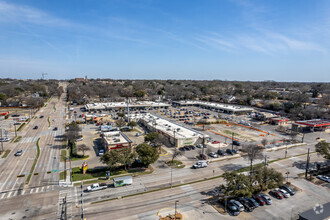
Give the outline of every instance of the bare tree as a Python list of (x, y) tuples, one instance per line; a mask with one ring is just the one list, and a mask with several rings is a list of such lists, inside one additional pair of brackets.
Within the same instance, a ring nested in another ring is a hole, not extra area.
[(291, 131), (288, 135), (290, 136), (291, 142), (292, 143), (294, 143), (298, 134), (297, 132)]
[(83, 156), (86, 156), (84, 155), (85, 151), (90, 151), (90, 147), (86, 146), (88, 145), (82, 144), (77, 146), (77, 151), (82, 151), (83, 152)]
[(268, 140), (265, 138), (264, 137), (261, 141), (261, 143), (265, 149), (266, 144), (267, 146)]
[(254, 144), (247, 144), (242, 147), (242, 152), (243, 152), (247, 155), (243, 155), (243, 157), (247, 159), (250, 163), (250, 174), (252, 173), (253, 165), (253, 161), (255, 161), (257, 159), (262, 159), (263, 157), (263, 148)]

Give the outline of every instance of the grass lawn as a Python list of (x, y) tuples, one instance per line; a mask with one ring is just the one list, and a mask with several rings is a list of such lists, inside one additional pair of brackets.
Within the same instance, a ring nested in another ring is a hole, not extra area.
[(171, 160), (170, 160), (165, 163), (168, 165), (173, 167), (171, 168), (183, 168), (186, 166), (184, 165), (183, 165), (181, 161), (175, 160), (173, 160), (173, 164)]
[(66, 152), (68, 151), (64, 150), (61, 150), (61, 162), (64, 162), (66, 159)]
[(230, 135), (234, 134), (234, 136), (240, 136), (240, 134), (233, 132), (229, 130), (223, 130), (222, 132), (228, 135)]
[(60, 173), (60, 180), (62, 180), (66, 179), (66, 170)]
[(12, 150), (7, 149), (3, 154), (2, 158), (6, 158), (10, 152)]
[(78, 155), (76, 156), (70, 157), (71, 161), (74, 161), (81, 160), (89, 158), (89, 155), (81, 156), (83, 155)]
[(29, 174), (26, 180), (26, 184), (29, 184), (29, 182), (33, 172), (34, 172), (35, 167), (37, 162), (40, 155), (40, 150), (39, 143), (40, 139), (39, 137), (36, 144), (37, 148), (37, 153), (36, 157), (32, 166)]

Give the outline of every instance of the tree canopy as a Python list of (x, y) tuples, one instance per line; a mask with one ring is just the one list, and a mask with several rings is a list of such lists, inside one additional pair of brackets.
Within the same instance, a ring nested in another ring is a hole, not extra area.
[(320, 142), (315, 145), (316, 151), (317, 152), (325, 158), (325, 159), (330, 160), (330, 143), (329, 143), (324, 140)]
[(146, 166), (155, 162), (159, 157), (158, 153), (156, 148), (153, 147), (146, 143), (141, 143), (143, 144), (139, 144), (136, 148), (136, 151), (138, 155), (140, 162)]

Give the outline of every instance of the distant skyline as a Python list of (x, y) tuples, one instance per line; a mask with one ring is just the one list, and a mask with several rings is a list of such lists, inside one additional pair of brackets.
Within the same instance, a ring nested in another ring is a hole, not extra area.
[(41, 78), (41, 73), (49, 73), (45, 78), (60, 79), (67, 79), (79, 77), (123, 79), (164, 79), (262, 81), (266, 80), (310, 82), (330, 82), (330, 0), (290, 0), (286, 1), (256, 0), (247, 1), (239, 0), (110, 0), (69, 0), (46, 1), (40, 0), (0, 0), (0, 78)]

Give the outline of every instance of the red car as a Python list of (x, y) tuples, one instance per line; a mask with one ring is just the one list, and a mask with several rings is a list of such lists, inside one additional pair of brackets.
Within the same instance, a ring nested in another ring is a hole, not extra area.
[(213, 141), (212, 144), (216, 144), (220, 143), (220, 141)]
[(280, 192), (276, 190), (273, 190), (269, 192), (269, 194), (278, 199), (283, 199), (284, 198), (281, 192)]
[(260, 194), (256, 195), (254, 195), (253, 198), (258, 202), (260, 206), (264, 206), (266, 203)]
[(207, 158), (208, 157), (204, 154), (200, 154), (200, 158), (203, 160), (206, 160)]

